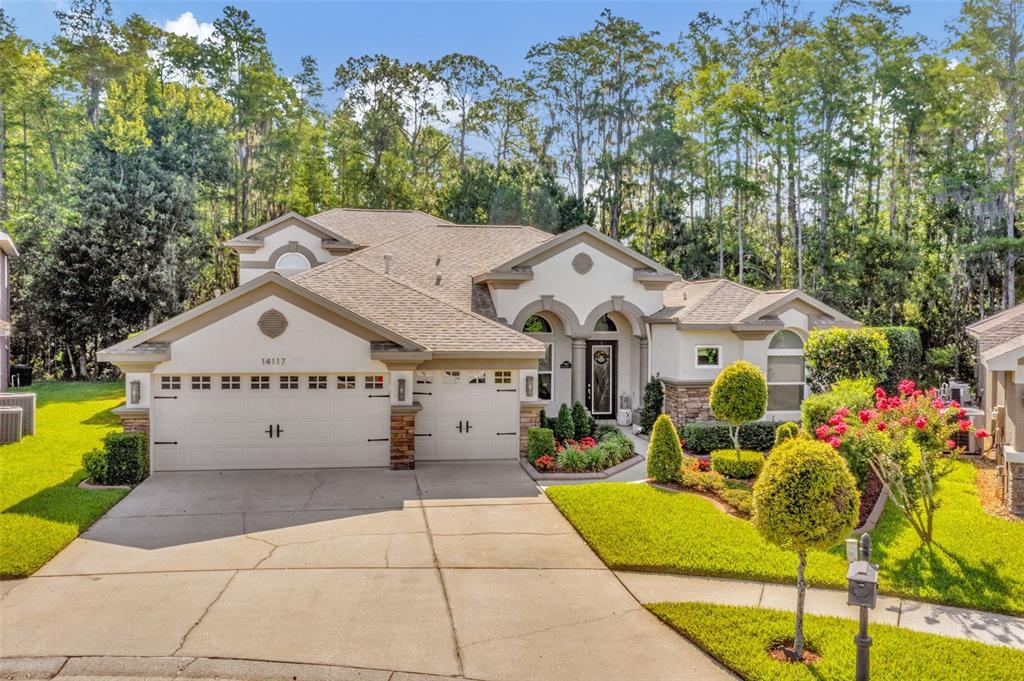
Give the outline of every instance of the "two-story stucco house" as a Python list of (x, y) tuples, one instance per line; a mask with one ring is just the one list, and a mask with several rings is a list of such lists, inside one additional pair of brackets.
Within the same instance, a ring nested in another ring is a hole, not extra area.
[(585, 225), (557, 236), (529, 227), (458, 225), (415, 211), (333, 209), (307, 218), (290, 212), (226, 243), (239, 255), (240, 287), (103, 351), (99, 357), (126, 371), (127, 405), (119, 410), (126, 428), (150, 431), (153, 470), (350, 466), (411, 467), (416, 460), (516, 458), (521, 452), (527, 428), (538, 422), (539, 411), (582, 400), (598, 419), (613, 419), (622, 406), (638, 407), (648, 378), (658, 376), (666, 386), (666, 411), (678, 422), (708, 418), (708, 387), (722, 367), (742, 357), (765, 369), (770, 383), (769, 418), (795, 418), (805, 390), (802, 344), (811, 328), (857, 323), (798, 290), (761, 292), (723, 280), (688, 282), (656, 262)]

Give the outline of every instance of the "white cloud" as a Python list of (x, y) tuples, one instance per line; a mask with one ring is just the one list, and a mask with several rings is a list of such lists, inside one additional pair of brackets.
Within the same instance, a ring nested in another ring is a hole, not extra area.
[(187, 35), (196, 38), (198, 42), (202, 43), (210, 39), (216, 30), (212, 23), (198, 21), (191, 11), (186, 11), (176, 19), (166, 21), (163, 27), (165, 31), (179, 35)]

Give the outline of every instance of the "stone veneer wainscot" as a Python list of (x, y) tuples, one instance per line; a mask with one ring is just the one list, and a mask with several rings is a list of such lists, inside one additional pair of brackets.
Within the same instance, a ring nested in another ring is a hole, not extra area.
[(710, 407), (710, 383), (701, 381), (676, 381), (662, 378), (665, 394), (663, 412), (668, 414), (677, 428), (694, 421), (707, 421), (712, 419)]

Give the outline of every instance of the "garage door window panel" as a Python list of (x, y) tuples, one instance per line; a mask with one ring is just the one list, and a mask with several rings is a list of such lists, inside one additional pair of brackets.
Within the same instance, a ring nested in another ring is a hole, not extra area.
[(280, 390), (299, 390), (299, 377), (294, 375), (289, 375), (287, 376), (281, 376), (279, 380)]
[(308, 376), (308, 386), (310, 390), (327, 390), (327, 376)]
[(241, 376), (221, 376), (221, 390), (240, 390), (241, 384)]
[(181, 376), (162, 376), (161, 378), (160, 385), (162, 390), (181, 390)]
[(364, 387), (368, 390), (380, 390), (384, 389), (385, 384), (383, 375), (368, 375), (364, 377)]
[(211, 390), (211, 376), (191, 376), (191, 386), (192, 390)]
[(339, 375), (337, 378), (336, 385), (338, 390), (354, 390), (356, 387), (356, 375)]
[(270, 376), (252, 376), (250, 379), (250, 388), (253, 390), (270, 390)]

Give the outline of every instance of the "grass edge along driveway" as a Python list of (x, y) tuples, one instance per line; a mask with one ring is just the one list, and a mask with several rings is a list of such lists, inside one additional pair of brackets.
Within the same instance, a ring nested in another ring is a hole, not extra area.
[(100, 446), (104, 434), (119, 429), (119, 419), (109, 411), (123, 402), (124, 384), (119, 382), (41, 382), (23, 391), (37, 393), (37, 412), (36, 435), (24, 437), (20, 442), (0, 446), (0, 578), (15, 578), (32, 574), (88, 527), (128, 492), (123, 489), (90, 490), (76, 487), (87, 476), (81, 465), (82, 454)]
[[(617, 569), (669, 572), (795, 584), (796, 555), (765, 542), (750, 522), (725, 514), (708, 500), (695, 494), (663, 491), (643, 484), (623, 483), (600, 483), (576, 486), (553, 486), (546, 489), (550, 498), (608, 566)], [(928, 551), (890, 503), (872, 534), (872, 561), (880, 564), (880, 592), (951, 605), (1019, 615), (1024, 614), (1024, 524), (991, 516), (982, 509), (975, 484), (975, 468), (968, 462), (962, 462), (940, 485), (941, 508), (936, 512), (935, 547)], [(845, 548), (841, 544), (826, 552), (808, 553), (807, 579), (812, 586), (846, 589)]]
[[(738, 675), (751, 681), (846, 681), (854, 677), (856, 650), (853, 639), (859, 625), (857, 621), (833, 617), (806, 615), (805, 628), (808, 646), (823, 657), (812, 665), (785, 663), (770, 658), (766, 651), (776, 645), (793, 641), (793, 613), (766, 609), (698, 603), (658, 603), (647, 606), (653, 613)], [(870, 663), (872, 678), (889, 680), (970, 681), (981, 678), (990, 681), (1009, 681), (1020, 678), (1020, 670), (1024, 668), (1024, 651), (907, 630), (880, 624), (871, 624), (869, 633), (873, 640)]]

